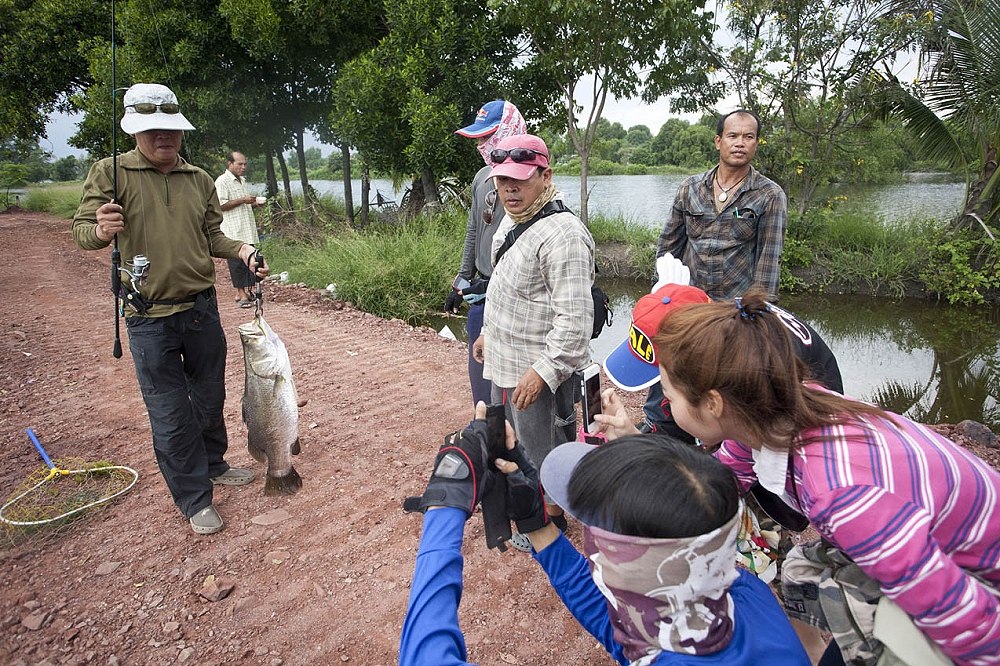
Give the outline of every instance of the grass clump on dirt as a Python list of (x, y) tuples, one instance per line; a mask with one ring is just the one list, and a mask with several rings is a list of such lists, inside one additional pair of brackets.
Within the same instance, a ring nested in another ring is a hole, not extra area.
[[(927, 267), (926, 247), (930, 239), (938, 237), (942, 231), (942, 222), (919, 219), (890, 222), (868, 215), (842, 211), (818, 210), (803, 215), (790, 215), (783, 257), (781, 290), (790, 292), (820, 290), (832, 281), (851, 287), (852, 291), (879, 293), (899, 298), (907, 292), (907, 286), (918, 282)], [(807, 282), (793, 275), (792, 268), (810, 269), (817, 277)]]
[(620, 216), (611, 217), (598, 214), (590, 216), (588, 225), (595, 242), (601, 274), (606, 277), (636, 279), (648, 279), (652, 273), (659, 230), (646, 225)]
[(316, 243), (291, 241), (275, 236), (265, 239), (263, 248), (273, 275), (288, 270), (290, 280), (315, 288), (324, 288), (334, 283), (336, 299), (349, 301), (359, 309), (387, 318), (398, 318), (412, 324), (420, 320), (426, 312), (440, 309), (460, 264), (467, 216), (464, 210), (453, 208), (434, 215), (421, 215), (409, 221), (397, 224), (375, 224), (362, 231), (345, 229)]

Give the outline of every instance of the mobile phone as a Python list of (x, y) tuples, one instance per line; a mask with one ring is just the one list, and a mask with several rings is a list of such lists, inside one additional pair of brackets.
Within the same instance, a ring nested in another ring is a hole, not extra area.
[(452, 285), (453, 290), (458, 291), (462, 291), (471, 287), (471, 284), (469, 280), (467, 280), (459, 275), (456, 275)]
[(596, 432), (599, 425), (594, 419), (595, 415), (601, 413), (602, 402), (601, 397), (600, 364), (594, 363), (580, 372), (581, 392), (581, 403), (584, 431), (591, 434)]

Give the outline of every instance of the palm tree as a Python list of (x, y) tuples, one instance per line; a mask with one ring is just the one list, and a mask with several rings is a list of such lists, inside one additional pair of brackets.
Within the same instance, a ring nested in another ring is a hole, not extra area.
[[(962, 168), (966, 176), (967, 189), (963, 211), (953, 224), (956, 229), (980, 225), (993, 240), (991, 227), (995, 229), (1000, 221), (1000, 171), (997, 166), (1000, 155), (1000, 4), (994, 0), (931, 0), (923, 6), (929, 28), (920, 46), (925, 75), (910, 90), (891, 74), (881, 77), (883, 111), (900, 117), (905, 125), (920, 137), (930, 157), (948, 160), (951, 164)], [(914, 11), (913, 0), (901, 0), (894, 4), (894, 11)]]

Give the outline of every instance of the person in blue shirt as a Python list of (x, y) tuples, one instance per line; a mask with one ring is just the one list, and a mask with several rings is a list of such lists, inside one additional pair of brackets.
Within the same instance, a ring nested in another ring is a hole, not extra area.
[[(465, 643), (457, 620), (462, 588), (462, 543), (465, 523), (499, 470), (506, 474), (508, 512), (520, 532), (530, 537), (534, 557), (573, 616), (621, 664), (647, 665), (744, 666), (767, 663), (788, 666), (807, 666), (811, 663), (771, 590), (753, 575), (735, 567), (736, 537), (742, 511), (735, 477), (706, 453), (663, 435), (633, 435), (599, 447), (573, 442), (559, 446), (545, 458), (540, 476), (508, 428), (508, 460), (496, 460), (496, 470), (489, 470), (484, 403), (477, 404), (476, 419), (467, 428), (448, 437), (438, 453), (426, 491), (411, 507), (424, 511), (424, 523), (400, 645), (400, 666), (426, 665), (445, 666), (468, 663)], [(545, 514), (542, 486), (548, 495), (584, 525), (584, 555), (579, 552)], [(662, 497), (677, 498), (667, 504)]]

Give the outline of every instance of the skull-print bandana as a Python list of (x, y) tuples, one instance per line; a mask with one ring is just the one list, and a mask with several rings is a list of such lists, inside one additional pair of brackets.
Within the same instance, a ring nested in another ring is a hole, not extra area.
[(728, 591), (737, 576), (734, 554), (737, 533), (742, 512), (742, 502), (740, 508), (728, 522), (710, 533), (689, 538), (657, 539), (626, 536), (589, 526), (584, 526), (584, 551), (588, 559), (594, 581), (607, 599), (616, 641), (623, 646), (625, 656), (638, 666), (652, 662), (661, 651), (698, 655), (715, 653), (727, 646), (733, 635), (733, 601)]
[(487, 139), (477, 146), (477, 149), (488, 166), (492, 166), (490, 155), (491, 151), (496, 148), (500, 141), (510, 136), (521, 135), (527, 132), (526, 122), (516, 106), (509, 102), (505, 102), (503, 108), (501, 119), (495, 131)]

